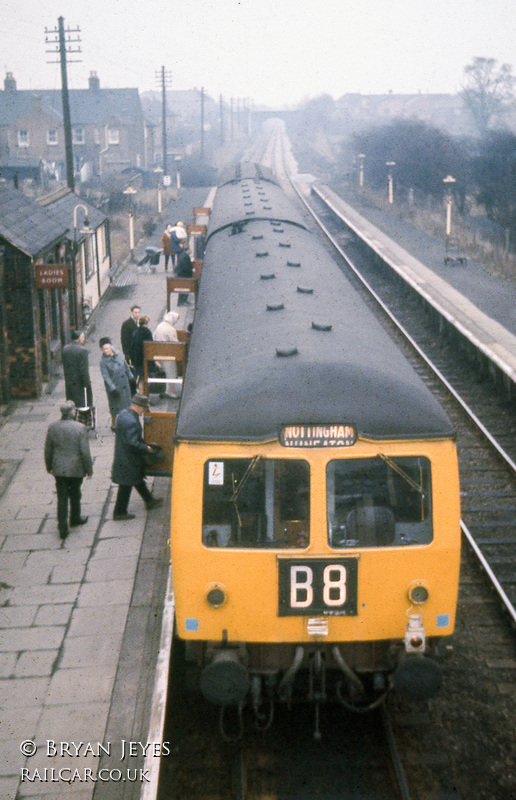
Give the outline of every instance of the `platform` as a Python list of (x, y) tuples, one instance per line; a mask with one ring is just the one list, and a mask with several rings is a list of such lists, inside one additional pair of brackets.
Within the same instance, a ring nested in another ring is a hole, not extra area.
[[(137, 284), (111, 293), (92, 314), (86, 339), (97, 419), (97, 431), (88, 433), (94, 465), (93, 477), (82, 482), (82, 512), (89, 517), (87, 524), (72, 529), (62, 548), (57, 532), (55, 481), (45, 470), (43, 451), (48, 424), (60, 417), (59, 407), (65, 398), (63, 375), (49, 393), (34, 401), (14, 402), (0, 420), (0, 697), (0, 799), (29, 798), (95, 800), (139, 798), (145, 778), (143, 749), (148, 741), (150, 707), (161, 628), (161, 617), (168, 576), (169, 478), (152, 478), (154, 495), (165, 498), (164, 506), (147, 512), (139, 495), (133, 491), (129, 507), (136, 519), (116, 522), (112, 519), (116, 489), (110, 478), (114, 439), (100, 367), (99, 337), (110, 336), (116, 349), (120, 349), (120, 325), (136, 302), (149, 317), (152, 331), (167, 310), (163, 258), (155, 273), (142, 273)], [(206, 189), (185, 190), (169, 209), (171, 221), (192, 219), (193, 208), (204, 204)], [(184, 307), (178, 327), (187, 327), (193, 315), (190, 307)], [(162, 228), (157, 229), (149, 243), (158, 245)]]
[(444, 243), (396, 217), (393, 213), (376, 208), (364, 197), (352, 192), (339, 196), (330, 187), (315, 183), (313, 192), (326, 199), (332, 209), (350, 229), (360, 234), (360, 238), (433, 307), (468, 339), (514, 383), (516, 379), (516, 282), (490, 275), (481, 265), (472, 260), (460, 265), (444, 264)]

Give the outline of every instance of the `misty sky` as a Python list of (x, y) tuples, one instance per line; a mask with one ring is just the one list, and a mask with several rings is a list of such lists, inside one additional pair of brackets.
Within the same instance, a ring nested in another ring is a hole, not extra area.
[(512, 0), (354, 0), (186, 0), (182, 3), (160, 0), (26, 0), (2, 0), (0, 44), (3, 71), (13, 72), (19, 89), (60, 88), (59, 65), (46, 63), (54, 57), (46, 52), (45, 28), (56, 29), (59, 15), (65, 17), (65, 27), (80, 28), (82, 54), (69, 57), (83, 61), (69, 64), (69, 88), (87, 88), (89, 71), (96, 70), (103, 87), (137, 87), (142, 91), (158, 88), (156, 74), (163, 65), (171, 75), (170, 89), (204, 88), (213, 97), (250, 99), (254, 104), (291, 105), (326, 92), (336, 98), (348, 92), (374, 93), (457, 92), (462, 87), (463, 69), (476, 55), (511, 64), (516, 76), (516, 3)]

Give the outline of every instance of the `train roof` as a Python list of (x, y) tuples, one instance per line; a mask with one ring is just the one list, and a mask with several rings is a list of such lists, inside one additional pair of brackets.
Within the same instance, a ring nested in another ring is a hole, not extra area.
[(272, 174), (266, 178), (262, 177), (263, 170), (253, 176), (253, 170), (249, 170), (249, 177), (238, 180), (231, 178), (232, 172), (226, 173), (226, 179), (217, 191), (217, 200), (213, 207), (207, 233), (207, 241), (216, 233), (226, 227), (237, 228), (244, 228), (249, 222), (258, 220), (285, 221), (305, 228), (305, 220), (285, 194), (278, 184), (272, 178)]
[(275, 440), (284, 425), (353, 424), (361, 437), (375, 440), (437, 438), (453, 436), (453, 427), (444, 412), (313, 234), (291, 222), (278, 223), (276, 219), (249, 219), (242, 228), (218, 227), (207, 244), (187, 368), (176, 428), (177, 440), (254, 442)]

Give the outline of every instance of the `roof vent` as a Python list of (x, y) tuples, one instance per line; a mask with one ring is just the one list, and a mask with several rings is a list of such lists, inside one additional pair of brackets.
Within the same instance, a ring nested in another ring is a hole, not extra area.
[(299, 262), (287, 261), (287, 266), (299, 268), (301, 265), (301, 263)]
[(332, 330), (332, 326), (331, 324), (312, 322), (312, 329), (319, 331), (326, 332), (328, 332)]
[(276, 347), (276, 355), (279, 357), (290, 357), (298, 354), (298, 350), (296, 346), (292, 346)]
[(260, 279), (263, 280), (268, 280), (275, 279), (276, 276), (275, 273), (269, 273), (265, 274), (265, 273), (260, 275)]
[(268, 303), (266, 307), (268, 312), (269, 311), (276, 311), (283, 310), (284, 308), (284, 303), (282, 302), (274, 302), (272, 303)]
[(308, 287), (299, 286), (297, 287), (297, 291), (298, 293), (309, 294), (313, 294), (314, 290), (313, 288)]

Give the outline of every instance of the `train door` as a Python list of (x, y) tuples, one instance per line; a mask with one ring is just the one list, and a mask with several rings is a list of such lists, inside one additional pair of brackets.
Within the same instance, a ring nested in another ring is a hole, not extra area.
[(163, 453), (164, 459), (147, 467), (147, 473), (153, 475), (171, 475), (173, 466), (174, 438), (177, 414), (186, 364), (189, 333), (185, 331), (177, 331), (180, 342), (144, 342), (144, 394), (150, 398), (151, 406), (145, 413), (143, 419), (143, 427), (144, 441), (148, 444), (158, 444)]

